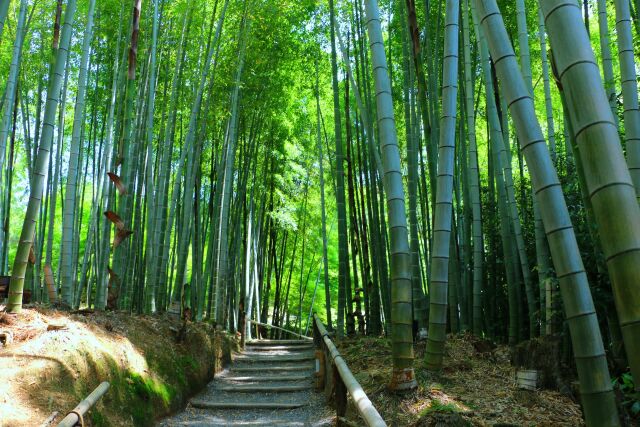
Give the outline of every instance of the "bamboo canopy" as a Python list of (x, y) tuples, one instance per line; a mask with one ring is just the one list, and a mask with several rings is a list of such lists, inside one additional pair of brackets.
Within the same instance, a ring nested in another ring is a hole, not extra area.
[(334, 348), (371, 340), (371, 354), (389, 358), (385, 384), (391, 391), (421, 394), (438, 371), (455, 369), (450, 348), (462, 338), (482, 347), (509, 346), (516, 371), (541, 364), (536, 348), (544, 348), (555, 373), (547, 385), (559, 389), (578, 381), (583, 422), (590, 426), (619, 425), (637, 416), (640, 361), (640, 111), (636, 60), (640, 52), (640, 4), (636, 1), (517, 0), (501, 11), (496, 0), (381, 1), (377, 0), (146, 1), (10, 0), (0, 2), (0, 306), (17, 317), (33, 303), (62, 310), (105, 311), (181, 319), (184, 333), (191, 322), (205, 322), (249, 340), (306, 337), (317, 323), (335, 336)]

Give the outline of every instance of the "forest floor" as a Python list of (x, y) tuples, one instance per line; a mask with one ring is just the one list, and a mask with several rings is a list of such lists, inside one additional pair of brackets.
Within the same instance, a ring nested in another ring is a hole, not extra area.
[(386, 389), (392, 366), (390, 345), (387, 339), (362, 337), (342, 340), (337, 346), (352, 371), (375, 406), (389, 425), (422, 427), (433, 426), (582, 426), (583, 421), (579, 404), (558, 392), (546, 390), (528, 391), (517, 389), (515, 379), (515, 368), (511, 366), (508, 347), (500, 346), (493, 350), (480, 353), (474, 346), (474, 339), (470, 335), (450, 336), (447, 340), (443, 371), (439, 374), (431, 374), (421, 367), (421, 362), (424, 358), (425, 342), (417, 343), (415, 347), (417, 389), (411, 393), (398, 395)]
[(135, 315), (125, 312), (78, 312), (74, 314), (33, 306), (16, 317), (0, 312), (0, 341), (8, 341), (0, 344), (0, 427), (37, 426), (57, 411), (57, 422), (103, 381), (110, 381), (111, 387), (85, 420), (94, 426), (151, 425), (159, 418), (181, 408), (189, 397), (204, 387), (230, 356), (231, 349), (236, 345), (236, 339), (215, 331), (207, 323), (187, 324), (166, 317)]

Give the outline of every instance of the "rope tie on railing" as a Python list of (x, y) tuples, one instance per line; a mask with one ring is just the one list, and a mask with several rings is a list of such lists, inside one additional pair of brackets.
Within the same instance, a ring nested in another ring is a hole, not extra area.
[(73, 410), (74, 411), (70, 411), (69, 414), (75, 414), (78, 418), (78, 422), (76, 423), (76, 427), (78, 425), (82, 427), (85, 427), (83, 416), (80, 412)]

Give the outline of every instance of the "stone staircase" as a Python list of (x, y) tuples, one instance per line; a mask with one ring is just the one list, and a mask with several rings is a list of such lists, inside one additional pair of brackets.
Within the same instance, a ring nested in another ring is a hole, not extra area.
[(247, 342), (245, 351), (233, 356), (233, 362), (229, 368), (217, 375), (204, 392), (191, 400), (188, 408), (184, 412), (164, 421), (162, 426), (330, 426), (334, 420), (335, 412), (325, 404), (325, 394), (313, 392), (315, 363), (314, 349), (312, 341), (294, 340), (257, 340)]

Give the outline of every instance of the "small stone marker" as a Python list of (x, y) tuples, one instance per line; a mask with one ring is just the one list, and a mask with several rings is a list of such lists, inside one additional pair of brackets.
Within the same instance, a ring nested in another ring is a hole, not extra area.
[(538, 370), (520, 370), (516, 372), (516, 377), (518, 388), (522, 389), (527, 390), (535, 391), (537, 389), (538, 375)]

